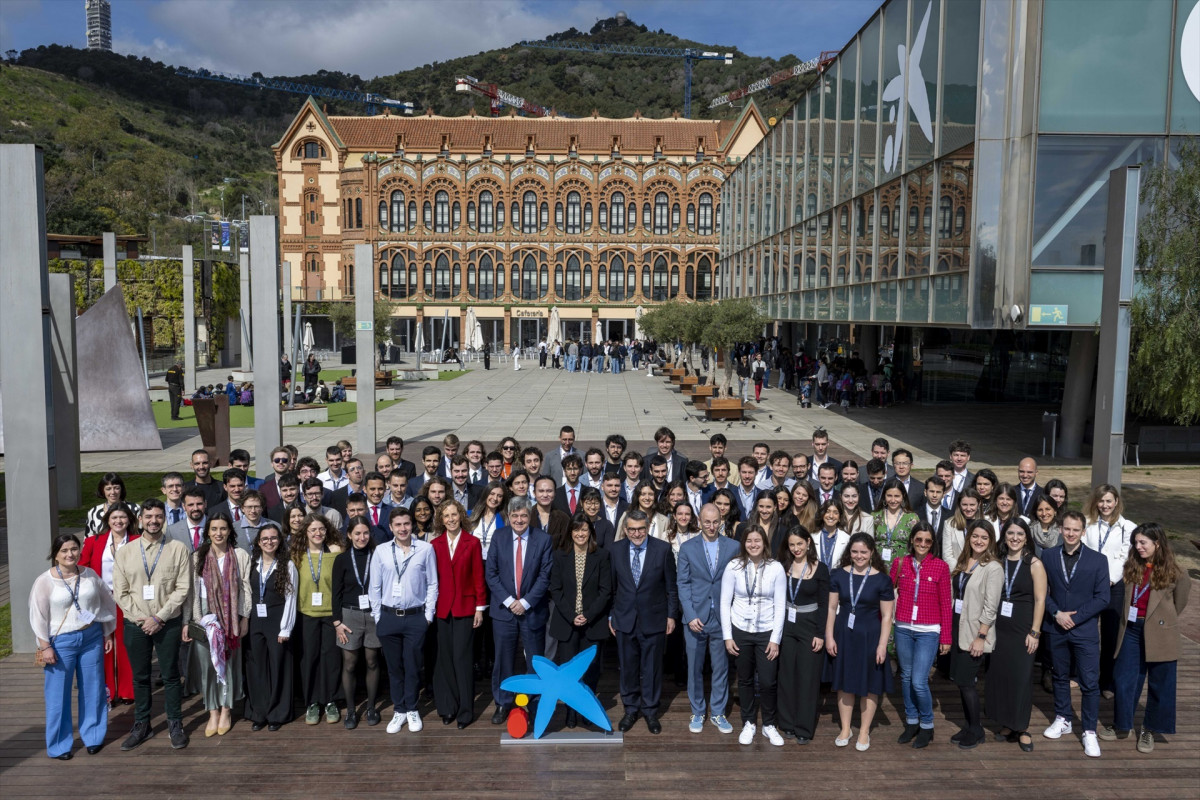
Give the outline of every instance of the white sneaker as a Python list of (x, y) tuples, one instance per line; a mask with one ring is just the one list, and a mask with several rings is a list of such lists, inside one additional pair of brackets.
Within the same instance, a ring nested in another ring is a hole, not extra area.
[(402, 712), (396, 711), (386, 727), (387, 733), (392, 734), (398, 733), (404, 726), (407, 720), (406, 715)]
[(1090, 757), (1097, 758), (1101, 757), (1101, 752), (1096, 733), (1093, 731), (1085, 731), (1082, 735), (1082, 743), (1085, 754)]
[(762, 729), (763, 736), (769, 740), (772, 745), (777, 746), (782, 746), (785, 744), (784, 740), (774, 725), (764, 725)]
[(415, 733), (423, 729), (423, 723), (419, 714), (417, 711), (410, 711), (407, 715), (407, 719), (410, 732)]
[(756, 725), (750, 722), (746, 722), (738, 738), (739, 743), (743, 745), (750, 745), (753, 741), (756, 731)]
[(1058, 715), (1052, 724), (1043, 733), (1044, 737), (1050, 739), (1058, 739), (1065, 734), (1071, 733), (1072, 729), (1072, 722)]

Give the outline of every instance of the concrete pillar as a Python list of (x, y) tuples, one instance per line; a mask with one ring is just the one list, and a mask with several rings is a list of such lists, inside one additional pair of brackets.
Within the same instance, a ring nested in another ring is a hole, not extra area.
[(356, 354), (357, 404), (356, 425), (357, 451), (362, 454), (376, 453), (376, 426), (374, 372), (375, 353), (374, 310), (374, 291), (372, 245), (360, 244), (354, 247), (355, 272), (354, 277), (356, 324)]
[(55, 454), (54, 400), (52, 389), (52, 352), (49, 337), (51, 331), (42, 154), (33, 144), (0, 144), (0, 282), (0, 342), (21, 344), (5, 346), (0, 363), (0, 384), (9, 388), (8, 401), (3, 406), (6, 486), (7, 496), (21, 501), (7, 503), (7, 538), (13, 649), (19, 653), (31, 653), (37, 645), (28, 621), (28, 598), (35, 578), (47, 567), (46, 556), (52, 538), (58, 534), (58, 506)]
[(103, 273), (103, 283), (105, 293), (116, 286), (117, 280), (116, 253), (116, 241), (114, 232), (106, 232), (102, 234), (104, 268)]
[(182, 298), (184, 353), (184, 392), (188, 396), (195, 392), (197, 383), (196, 376), (196, 339), (195, 292), (193, 249), (191, 245), (182, 245)]
[(1099, 343), (1099, 337), (1091, 330), (1072, 331), (1059, 425), (1059, 443), (1058, 452), (1065, 458), (1080, 458), (1082, 451), (1083, 437), (1089, 410), (1092, 406), (1093, 389)]
[[(282, 288), (283, 332), (283, 351), (291, 358), (294, 348), (293, 336), (292, 285), (292, 268), (289, 261), (282, 261), (280, 272), (280, 279)], [(274, 360), (279, 360), (279, 352), (274, 354)], [(299, 368), (299, 361), (292, 365)], [(264, 357), (260, 352), (260, 358)]]
[(873, 372), (878, 363), (879, 325), (856, 325), (856, 333), (857, 339), (856, 346), (869, 373)]
[(251, 372), (253, 369), (251, 323), (250, 307), (251, 303), (251, 294), (249, 260), (249, 253), (242, 253), (239, 258), (239, 279), (240, 283), (239, 304), (239, 337), (242, 344), (240, 364), (242, 372)]
[(278, 238), (278, 219), (274, 216), (252, 215), (250, 221), (250, 254), (252, 314), (259, 324), (253, 326), (253, 349), (260, 354), (254, 381), (256, 387), (254, 453), (256, 477), (265, 477), (271, 473), (270, 465), (260, 460), (282, 443), (282, 417), (279, 396), (281, 381), (281, 347), (278, 321), (279, 267), (277, 256)]
[(53, 353), (54, 367), (53, 375), (55, 460), (59, 502), (62, 507), (74, 508), (82, 506), (80, 466), (80, 429), (78, 407), (78, 378), (75, 333), (75, 304), (72, 274), (54, 274), (49, 276), (50, 328), (50, 345)]

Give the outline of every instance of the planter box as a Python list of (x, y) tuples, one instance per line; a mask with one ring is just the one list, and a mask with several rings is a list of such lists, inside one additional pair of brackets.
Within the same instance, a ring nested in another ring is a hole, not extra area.
[[(396, 390), (393, 386), (381, 387), (377, 386), (375, 389), (375, 401), (390, 401), (396, 399)], [(357, 402), (357, 389), (348, 389), (346, 391), (347, 401), (352, 402)]]
[(724, 398), (708, 397), (705, 409), (707, 418), (713, 420), (723, 419), (728, 420), (740, 420), (744, 418), (745, 408), (740, 398)]
[(297, 425), (328, 422), (328, 411), (325, 405), (298, 405), (291, 409), (286, 408), (282, 409), (282, 426), (293, 426)]
[(693, 375), (689, 376), (683, 376), (678, 382), (681, 393), (690, 394), (691, 389), (698, 385), (698, 378)]
[(690, 392), (694, 406), (702, 408), (707, 408), (707, 403), (708, 399), (714, 397), (716, 392), (716, 387), (709, 385), (697, 385), (690, 388)]

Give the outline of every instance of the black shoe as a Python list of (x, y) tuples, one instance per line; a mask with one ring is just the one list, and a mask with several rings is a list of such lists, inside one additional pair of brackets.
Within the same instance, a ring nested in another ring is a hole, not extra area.
[(276, 732), (281, 729), (282, 725), (278, 723), (272, 723), (267, 726), (268, 732)]
[(917, 735), (920, 729), (919, 725), (915, 724), (906, 724), (903, 731), (897, 741), (901, 744), (906, 744), (912, 741)]
[(966, 732), (958, 744), (959, 749), (970, 750), (975, 748), (984, 741), (984, 736), (978, 736), (970, 732)]
[(802, 745), (806, 745), (810, 743), (811, 739), (802, 735), (798, 735), (795, 737), (798, 744)]
[(260, 731), (266, 727), (266, 723), (262, 722), (254, 722), (251, 726), (252, 731), (256, 732)]
[(97, 745), (93, 746), (89, 746), (85, 749), (89, 755), (93, 755), (97, 753), (102, 749), (102, 745)]
[(368, 726), (374, 726), (380, 724), (381, 720), (381, 716), (378, 710), (373, 705), (369, 705), (365, 714), (365, 721)]
[(568, 728), (573, 729), (577, 727), (577, 715), (575, 711), (567, 710), (565, 718), (565, 727)]
[(507, 706), (497, 706), (495, 711), (491, 718), (491, 723), (494, 725), (503, 725), (506, 721), (508, 714), (508, 710)]
[[(1026, 732), (1018, 734), (1018, 743), (1021, 750), (1025, 752), (1033, 752), (1034, 748), (1032, 737)], [(1030, 741), (1028, 743), (1019, 741), (1021, 736), (1029, 737)]]
[(921, 749), (929, 745), (929, 743), (934, 739), (934, 730), (931, 728), (921, 728), (912, 743), (912, 747), (916, 749)]
[(348, 730), (354, 730), (358, 725), (358, 716), (353, 710), (347, 713), (344, 722), (344, 727)]
[(950, 737), (950, 742), (954, 744), (960, 743), (964, 738), (968, 738), (969, 735), (967, 729), (962, 729), (957, 733)]
[(623, 733), (628, 732), (634, 725), (639, 717), (638, 711), (626, 713), (620, 720), (618, 726), (618, 730)]
[(121, 746), (121, 751), (130, 751), (138, 747), (145, 741), (153, 737), (155, 733), (151, 727), (149, 721), (143, 721), (141, 722), (135, 722), (133, 728), (128, 736)]
[(457, 724), (457, 730), (464, 730), (471, 724), (470, 721), (459, 721)]
[(454, 721), (454, 717), (451, 715), (442, 715), (441, 718), (443, 725), (451, 725)]
[(654, 735), (660, 734), (662, 730), (661, 724), (657, 717), (647, 714), (645, 718), (649, 732)]
[(58, 760), (69, 760), (73, 758), (72, 752), (68, 751), (54, 758)]
[(189, 737), (183, 727), (181, 720), (168, 720), (168, 728), (172, 749), (182, 749), (187, 747), (189, 743)]

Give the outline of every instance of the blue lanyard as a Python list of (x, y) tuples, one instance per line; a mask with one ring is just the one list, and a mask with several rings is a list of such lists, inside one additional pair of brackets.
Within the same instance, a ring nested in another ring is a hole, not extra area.
[(1106, 523), (1102, 520), (1098, 520), (1097, 523), (1098, 532), (1101, 525), (1107, 525), (1108, 528), (1104, 535), (1100, 540), (1098, 550), (1098, 552), (1103, 553), (1107, 542), (1110, 537), (1114, 527), (1118, 527), (1112, 523)]
[(278, 559), (274, 560), (270, 569), (264, 575), (263, 570), (263, 560), (260, 556), (259, 565), (259, 572), (260, 576), (259, 587), (259, 603), (265, 602), (266, 587), (270, 576), (278, 565)]
[[(399, 565), (396, 558), (397, 545), (393, 541), (391, 553), (396, 577), (394, 584), (399, 585), (410, 563), (415, 555), (415, 547), (403, 563), (403, 570)], [(395, 603), (399, 598), (393, 597)]]
[(958, 588), (958, 593), (960, 599), (965, 591), (965, 586), (975, 568), (979, 566), (978, 562), (972, 567), (959, 575)]
[(1133, 588), (1131, 607), (1136, 606), (1142, 598), (1150, 589), (1150, 581), (1148, 577), (1146, 581), (1142, 586)]
[(314, 584), (319, 589), (320, 582), (320, 578), (322, 571), (323, 557), (324, 551), (321, 551), (319, 555), (318, 564), (315, 572), (313, 571), (313, 567), (311, 561), (311, 551), (307, 553), (308, 565), (310, 569), (310, 574)]
[(854, 614), (859, 599), (870, 575), (870, 567), (868, 567), (868, 572), (863, 576), (863, 580), (857, 592), (854, 591), (853, 580), (855, 574), (851, 568), (849, 581), (850, 593), (850, 613)]
[(1021, 560), (1017, 560), (1015, 568), (1010, 578), (1008, 567), (1010, 560), (1006, 559), (1004, 567), (1005, 575), (1005, 600), (1009, 600), (1016, 578), (1019, 573), (1021, 564)]
[(1061, 566), (1064, 578), (1069, 588), (1069, 586), (1081, 559), (1081, 553), (1080, 558), (1071, 569), (1070, 573), (1067, 572), (1065, 561), (1065, 549), (1060, 550), (1060, 566)]
[(836, 541), (836, 529), (831, 536), (826, 536), (822, 529), (820, 541), (821, 555), (821, 561), (832, 570), (832, 557), (833, 551)]
[(886, 540), (885, 544), (890, 547), (892, 543), (894, 532), (900, 523), (904, 512), (901, 510), (898, 514), (896, 523), (889, 528), (887, 524), (887, 517), (888, 511), (884, 508), (882, 516), (882, 521), (884, 525), (886, 534)]
[(74, 589), (68, 584), (61, 571), (61, 569), (56, 563), (55, 568), (60, 579), (71, 595), (72, 601), (79, 615), (83, 613), (79, 602), (79, 597), (81, 578), (81, 572), (77, 573)]
[(147, 582), (151, 582), (153, 573), (156, 570), (158, 562), (164, 548), (161, 542), (155, 559), (153, 567), (149, 566), (146, 556), (144, 544), (139, 547), (147, 578)]
[(359, 576), (355, 554), (358, 549), (351, 547), (350, 556), (352, 564), (352, 570), (362, 592), (366, 594), (367, 588), (367, 582), (369, 582), (370, 556), (368, 556), (361, 579)]

